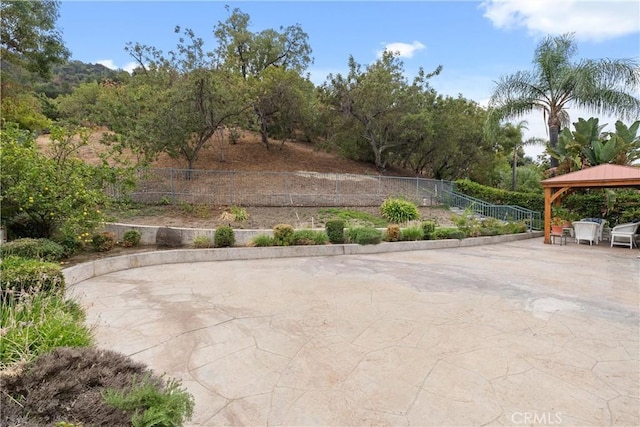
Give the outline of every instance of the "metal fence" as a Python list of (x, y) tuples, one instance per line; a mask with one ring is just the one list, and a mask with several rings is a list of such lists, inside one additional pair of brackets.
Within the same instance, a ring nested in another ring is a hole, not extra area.
[(440, 193), (441, 197), (440, 200), (444, 205), (470, 211), (475, 214), (487, 217), (491, 217), (507, 221), (520, 221), (525, 222), (530, 230), (540, 230), (542, 226), (541, 213), (518, 206), (510, 205), (495, 205), (479, 199), (449, 190), (444, 190)]
[[(192, 170), (167, 168), (140, 171), (135, 189), (128, 196), (134, 201), (148, 203), (181, 202), (218, 205), (253, 206), (379, 206), (387, 197), (403, 197), (419, 205), (426, 206), (439, 204), (438, 197), (444, 191), (453, 191), (453, 183), (448, 181), (408, 177), (398, 177), (329, 173), (299, 172), (267, 172)], [(112, 190), (111, 195), (117, 198), (116, 190)]]

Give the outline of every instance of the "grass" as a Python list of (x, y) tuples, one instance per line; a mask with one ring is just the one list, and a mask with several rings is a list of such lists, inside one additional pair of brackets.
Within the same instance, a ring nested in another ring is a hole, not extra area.
[(84, 324), (85, 315), (79, 305), (73, 301), (64, 299), (61, 293), (50, 294), (44, 293), (25, 294), (16, 299), (3, 299), (1, 304), (0, 329), (2, 336), (0, 343), (0, 368), (5, 368), (17, 362), (30, 361), (40, 355), (57, 347), (77, 347), (88, 346), (92, 344), (92, 333)]

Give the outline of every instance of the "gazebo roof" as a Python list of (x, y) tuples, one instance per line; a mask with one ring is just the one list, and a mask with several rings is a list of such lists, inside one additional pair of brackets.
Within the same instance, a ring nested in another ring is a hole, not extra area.
[(604, 164), (592, 167), (551, 178), (541, 181), (543, 187), (552, 187), (556, 188), (563, 187), (605, 187), (628, 186), (640, 186), (640, 167), (609, 164)]

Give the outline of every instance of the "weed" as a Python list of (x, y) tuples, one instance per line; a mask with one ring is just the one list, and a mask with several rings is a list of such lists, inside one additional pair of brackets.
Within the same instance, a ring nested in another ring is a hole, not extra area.
[(214, 247), (214, 243), (211, 238), (207, 236), (201, 235), (196, 237), (193, 241), (193, 245), (194, 247), (199, 249), (210, 248)]

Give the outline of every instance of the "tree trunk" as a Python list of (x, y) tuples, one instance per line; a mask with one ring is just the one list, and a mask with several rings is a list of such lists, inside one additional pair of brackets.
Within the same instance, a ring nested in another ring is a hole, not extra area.
[[(549, 117), (548, 121), (549, 135), (549, 146), (556, 149), (559, 137), (560, 121), (558, 117)], [(557, 168), (559, 164), (557, 159), (551, 157), (550, 164), (552, 168)]]

